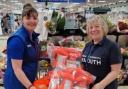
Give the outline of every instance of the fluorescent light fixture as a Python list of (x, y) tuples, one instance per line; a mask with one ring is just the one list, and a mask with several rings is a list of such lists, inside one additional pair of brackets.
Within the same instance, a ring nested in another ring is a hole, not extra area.
[(59, 5), (62, 3), (55, 3), (53, 4)]
[(90, 0), (87, 0), (87, 2), (90, 2)]
[(11, 0), (10, 2), (18, 3), (17, 2), (19, 1), (15, 0)]
[(37, 1), (38, 0), (34, 0), (32, 1), (36, 3)]
[(126, 0), (120, 0), (117, 2), (126, 2)]
[(97, 2), (107, 2), (104, 0), (100, 0)]
[(75, 5), (81, 4), (79, 3), (72, 3)]

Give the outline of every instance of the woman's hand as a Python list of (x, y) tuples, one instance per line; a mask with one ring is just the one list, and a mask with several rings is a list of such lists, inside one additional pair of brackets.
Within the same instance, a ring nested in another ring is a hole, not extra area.
[(126, 49), (122, 48), (120, 48), (121, 52), (121, 54), (125, 53)]
[(102, 85), (103, 84), (98, 83), (96, 84), (91, 88), (94, 89), (104, 89), (106, 87)]
[(28, 89), (36, 89), (36, 87), (32, 86)]

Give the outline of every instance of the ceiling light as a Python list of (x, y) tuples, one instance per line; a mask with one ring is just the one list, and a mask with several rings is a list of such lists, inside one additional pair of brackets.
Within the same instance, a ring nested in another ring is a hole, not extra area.
[(117, 1), (120, 2), (126, 2), (126, 0), (119, 0), (121, 1)]
[(107, 2), (104, 0), (99, 0), (101, 1), (97, 1), (100, 2)]
[(18, 3), (17, 2), (19, 1), (15, 0), (11, 0), (10, 2)]
[(53, 4), (59, 5), (62, 3), (55, 3)]
[(75, 5), (81, 4), (79, 3), (72, 3)]
[(32, 1), (36, 3), (37, 1), (38, 0), (34, 0)]
[(87, 0), (87, 2), (90, 2), (90, 0)]

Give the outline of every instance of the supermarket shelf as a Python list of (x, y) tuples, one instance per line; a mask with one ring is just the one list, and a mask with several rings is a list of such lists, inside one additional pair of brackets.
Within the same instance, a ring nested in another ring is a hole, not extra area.
[[(56, 30), (59, 31), (55, 34), (49, 34), (49, 36), (66, 36), (75, 35), (79, 35), (86, 36), (87, 34), (88, 33), (84, 33), (81, 29), (66, 29), (62, 30)], [(115, 31), (107, 34), (110, 35), (128, 35), (128, 31), (124, 31), (120, 32)]]
[(81, 29), (65, 29), (63, 30), (56, 30), (59, 31), (55, 34), (48, 34), (49, 37), (54, 36), (72, 36), (70, 35), (79, 36), (84, 36), (88, 34), (83, 33)]
[[(84, 39), (84, 36), (87, 36), (87, 33), (85, 33), (80, 29), (67, 29), (63, 30), (56, 30), (59, 31), (55, 34), (48, 34), (48, 37), (57, 36), (82, 36)], [(127, 30), (123, 32), (119, 32), (115, 31), (107, 34), (110, 35), (115, 35), (116, 37), (116, 42), (118, 42), (119, 36), (122, 35), (128, 35), (128, 30)]]

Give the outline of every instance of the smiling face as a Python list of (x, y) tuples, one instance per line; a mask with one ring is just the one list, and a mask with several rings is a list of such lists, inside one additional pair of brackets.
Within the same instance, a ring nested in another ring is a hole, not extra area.
[(88, 18), (87, 25), (87, 33), (90, 39), (94, 41), (98, 41), (102, 40), (105, 35), (106, 35), (108, 31), (108, 27), (105, 21), (104, 22), (104, 18), (103, 20), (102, 17), (98, 15), (96, 15), (94, 16), (89, 19)]
[(96, 23), (95, 23), (91, 25), (90, 24), (88, 34), (91, 39), (95, 41), (95, 40), (99, 40), (103, 38), (104, 34), (103, 30), (100, 24)]
[(35, 14), (35, 17), (34, 15), (29, 17), (30, 16), (24, 16), (22, 20), (23, 22), (24, 27), (29, 31), (31, 32), (34, 31), (35, 27), (36, 28), (38, 21), (38, 15)]
[(27, 30), (30, 32), (33, 32), (37, 25), (38, 21), (38, 12), (36, 11), (37, 10), (32, 7), (27, 7), (23, 9), (22, 16), (22, 21), (23, 25), (26, 29)]

